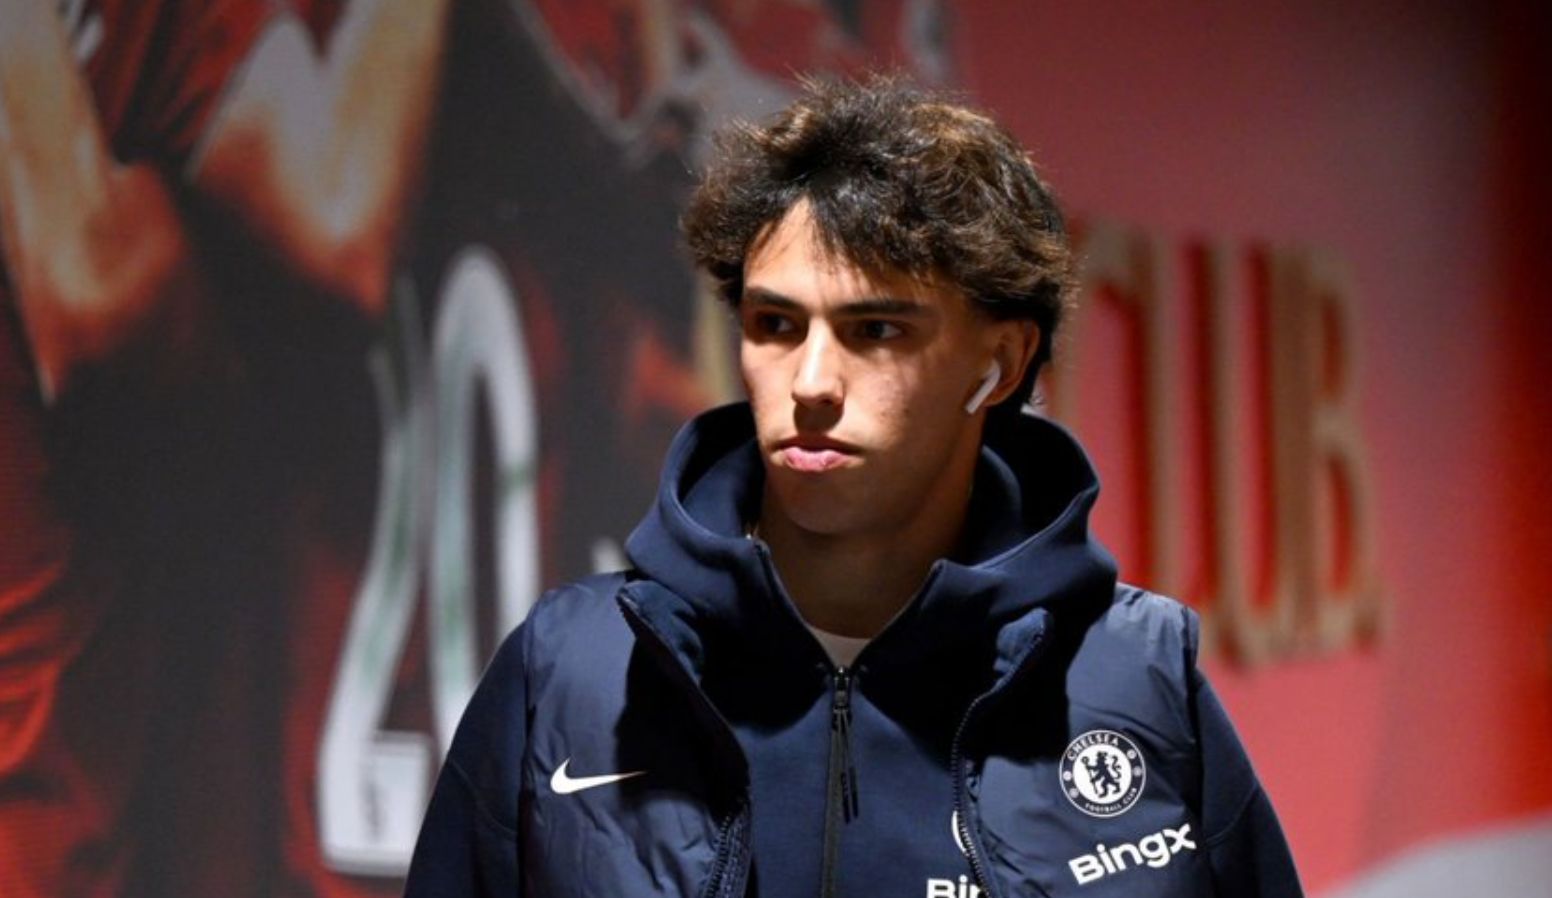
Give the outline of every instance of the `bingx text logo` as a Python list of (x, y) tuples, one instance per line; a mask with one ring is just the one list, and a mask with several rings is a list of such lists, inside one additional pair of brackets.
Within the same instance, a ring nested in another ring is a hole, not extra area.
[(1184, 824), (1178, 828), (1168, 828), (1144, 837), (1135, 843), (1124, 843), (1108, 848), (1104, 844), (1096, 845), (1095, 853), (1082, 855), (1069, 861), (1069, 867), (1079, 885), (1085, 885), (1109, 875), (1146, 864), (1150, 867), (1161, 868), (1169, 864), (1174, 855), (1184, 850), (1195, 850), (1197, 846), (1189, 836), (1191, 824)]

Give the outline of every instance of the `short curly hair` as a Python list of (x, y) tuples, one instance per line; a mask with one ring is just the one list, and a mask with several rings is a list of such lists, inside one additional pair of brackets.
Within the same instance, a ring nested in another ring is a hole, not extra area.
[(986, 114), (917, 87), (897, 76), (875, 76), (863, 81), (804, 78), (798, 98), (764, 125), (737, 121), (716, 134), (713, 154), (680, 222), (694, 261), (716, 279), (723, 297), (735, 308), (741, 299), (746, 256), (765, 231), (800, 200), (808, 200), (823, 249), (865, 269), (895, 270), (952, 284), (994, 320), (1033, 320), (1040, 329), (1040, 342), (1020, 390), (998, 408), (1016, 411), (1029, 399), (1073, 291), (1073, 255), (1058, 203), (1015, 138)]

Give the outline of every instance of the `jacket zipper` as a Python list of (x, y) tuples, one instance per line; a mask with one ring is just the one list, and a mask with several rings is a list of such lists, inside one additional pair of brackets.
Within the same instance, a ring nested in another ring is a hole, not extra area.
[(1005, 695), (1032, 665), (1032, 660), (1044, 647), (1044, 638), (1036, 638), (1027, 645), (1014, 662), (1012, 672), (990, 690), (978, 696), (971, 702), (956, 729), (951, 746), (950, 760), (953, 784), (954, 818), (957, 822), (958, 832), (975, 881), (984, 896), (995, 898), (1002, 893), (989, 875), (970, 813), (965, 752), (967, 734), (986, 704)]
[(717, 898), (738, 898), (742, 891), (742, 877), (734, 878), (729, 876), (732, 860), (733, 846), (745, 842), (747, 827), (747, 805), (741, 805), (725, 819), (718, 829), (719, 846), (714, 864), (714, 868), (702, 893)]
[(969, 706), (954, 735), (951, 751), (951, 768), (953, 779), (954, 818), (958, 827), (960, 839), (971, 867), (974, 880), (982, 892), (989, 896), (997, 894), (991, 887), (990, 879), (980, 854), (979, 845), (970, 823), (963, 746), (965, 734), (978, 709), (991, 693), (987, 693), (977, 697)]
[[(700, 894), (711, 898), (736, 898), (744, 892), (747, 874), (750, 803), (745, 784), (745, 792), (718, 825), (718, 845), (712, 868)], [(672, 655), (664, 639), (639, 611), (633, 599), (625, 596), (623, 588), (617, 596), (617, 602), (627, 622), (668, 672), (677, 679), (693, 700), (698, 701), (718, 726), (713, 735), (741, 758), (742, 753), (725, 721), (679, 662)]]
[(859, 815), (857, 775), (851, 752), (851, 694), (853, 686), (853, 674), (846, 667), (835, 669), (831, 711), (823, 864), (821, 888), (821, 898), (832, 898), (836, 893), (836, 879), (841, 828)]

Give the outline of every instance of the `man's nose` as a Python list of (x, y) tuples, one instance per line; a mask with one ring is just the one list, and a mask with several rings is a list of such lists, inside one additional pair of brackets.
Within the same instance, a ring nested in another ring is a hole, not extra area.
[(801, 350), (800, 364), (792, 385), (792, 396), (797, 403), (807, 406), (839, 405), (844, 397), (844, 390), (840, 354), (833, 334), (823, 327), (811, 327)]

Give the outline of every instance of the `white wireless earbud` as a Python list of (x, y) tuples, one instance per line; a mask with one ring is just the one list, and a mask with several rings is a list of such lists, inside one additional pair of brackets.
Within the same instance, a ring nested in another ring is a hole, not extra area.
[(997, 385), (1002, 375), (1002, 370), (1000, 365), (994, 358), (989, 365), (980, 385), (964, 407), (967, 414), (975, 414), (993, 390)]

